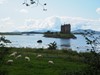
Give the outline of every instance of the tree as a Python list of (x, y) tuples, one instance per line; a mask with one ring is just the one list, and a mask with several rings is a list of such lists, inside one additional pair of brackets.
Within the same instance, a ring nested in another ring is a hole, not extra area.
[(85, 30), (86, 33), (84, 33), (82, 34), (86, 40), (87, 45), (90, 45), (91, 49), (86, 49), (91, 52), (86, 55), (87, 54), (82, 55), (85, 57), (85, 62), (89, 65), (89, 69), (93, 69), (90, 71), (92, 72), (96, 75), (99, 75), (100, 71), (100, 52), (98, 50), (98, 46), (100, 46), (100, 36), (96, 36), (94, 31), (89, 32)]
[(6, 47), (7, 44), (12, 42), (4, 37), (6, 36), (1, 36), (0, 39), (0, 47)]
[(41, 7), (42, 5), (43, 11), (47, 11), (48, 10), (44, 7), (48, 4), (45, 3), (43, 4), (39, 2), (41, 1), (37, 0), (24, 0), (23, 5), (27, 6), (31, 6), (36, 7), (40, 5)]
[(7, 75), (8, 73), (6, 69), (2, 69), (2, 66), (4, 63), (5, 56), (8, 54), (8, 48), (6, 47), (8, 43), (11, 43), (10, 40), (7, 39), (3, 36), (1, 36), (0, 39), (0, 75)]
[(83, 36), (86, 40), (87, 45), (90, 45), (91, 47), (91, 49), (86, 49), (92, 52), (98, 52), (98, 47), (100, 44), (100, 37), (98, 33), (98, 36), (95, 36), (96, 32), (95, 34), (95, 31), (87, 32), (89, 31), (85, 30), (85, 33), (82, 34)]
[(8, 43), (11, 43), (11, 41), (7, 39), (3, 36), (1, 36), (0, 39), (0, 62), (2, 62), (3, 61), (5, 56), (8, 52), (8, 48), (6, 47)]

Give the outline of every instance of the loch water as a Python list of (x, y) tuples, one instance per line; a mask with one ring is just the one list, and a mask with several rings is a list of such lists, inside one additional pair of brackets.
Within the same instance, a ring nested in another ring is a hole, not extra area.
[[(47, 45), (55, 41), (57, 43), (57, 47), (59, 50), (62, 49), (71, 49), (76, 51), (81, 52), (87, 51), (88, 48), (92, 48), (90, 46), (86, 44), (86, 42), (85, 38), (81, 35), (74, 35), (78, 38), (76, 39), (66, 39), (56, 38), (52, 38), (44, 37), (43, 34), (34, 34), (30, 35), (6, 35), (4, 36), (12, 42), (9, 46), (14, 47), (22, 47), (27, 48), (25, 47), (34, 48), (46, 48), (49, 46)], [(37, 43), (38, 40), (42, 40), (42, 43)]]

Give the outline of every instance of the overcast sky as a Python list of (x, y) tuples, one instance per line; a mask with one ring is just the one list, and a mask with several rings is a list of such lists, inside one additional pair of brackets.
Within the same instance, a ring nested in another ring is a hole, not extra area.
[(47, 11), (43, 11), (43, 7), (40, 5), (36, 6), (38, 7), (32, 6), (27, 7), (21, 3), (25, 2), (23, 1), (25, 0), (0, 0), (0, 32), (20, 31), (31, 31), (43, 29), (52, 30), (60, 30), (61, 23), (62, 24), (66, 23), (70, 23), (72, 28), (72, 30), (81, 29), (91, 29), (95, 30), (100, 31), (100, 0), (40, 0), (40, 3), (43, 4), (46, 2), (47, 4), (48, 5), (44, 8), (47, 8)]

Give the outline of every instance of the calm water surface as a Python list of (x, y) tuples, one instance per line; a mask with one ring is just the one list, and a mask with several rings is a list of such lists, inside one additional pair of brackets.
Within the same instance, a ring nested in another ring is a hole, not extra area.
[[(49, 43), (51, 43), (55, 41), (57, 43), (58, 49), (64, 49), (69, 48), (75, 50), (79, 52), (81, 51), (83, 51), (81, 52), (86, 51), (87, 48), (91, 48), (86, 44), (86, 41), (83, 36), (79, 35), (74, 35), (78, 38), (76, 39), (65, 39), (55, 38), (51, 38), (43, 37), (43, 34), (34, 34), (32, 35), (6, 35), (6, 38), (9, 39), (12, 43), (11, 42), (10, 46), (15, 47), (24, 47), (39, 48), (43, 48), (41, 47), (46, 48), (47, 48)], [(37, 40), (42, 40), (43, 42), (41, 44), (37, 43)]]

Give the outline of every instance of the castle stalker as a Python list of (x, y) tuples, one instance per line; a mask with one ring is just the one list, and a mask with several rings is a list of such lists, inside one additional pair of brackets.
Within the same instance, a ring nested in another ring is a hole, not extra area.
[(71, 30), (71, 25), (69, 24), (63, 24), (65, 25), (61, 25), (61, 33), (68, 34), (70, 34)]

